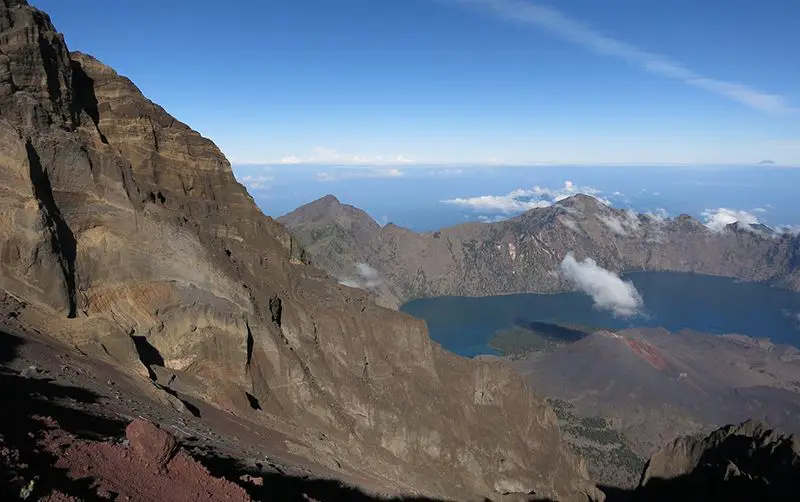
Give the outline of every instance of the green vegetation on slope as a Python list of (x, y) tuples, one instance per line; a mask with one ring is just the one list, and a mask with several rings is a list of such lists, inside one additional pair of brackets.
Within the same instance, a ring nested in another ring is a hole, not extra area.
[(634, 453), (624, 436), (604, 418), (577, 415), (572, 404), (558, 399), (548, 399), (548, 403), (554, 410), (559, 420), (559, 425), (566, 440), (574, 450), (585, 458), (592, 478), (603, 484), (607, 484), (624, 488), (630, 488), (636, 485), (640, 474), (645, 464), (645, 460)]

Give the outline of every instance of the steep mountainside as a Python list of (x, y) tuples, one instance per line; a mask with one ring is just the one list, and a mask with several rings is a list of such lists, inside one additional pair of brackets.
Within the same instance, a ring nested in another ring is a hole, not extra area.
[(69, 52), (47, 16), (20, 0), (0, 0), (0, 233), (0, 291), (6, 313), (27, 330), (45, 333), (138, 377), (141, 387), (154, 388), (148, 377), (174, 395), (192, 395), (237, 416), (256, 429), (269, 426), (293, 439), (285, 444), (293, 454), (311, 458), (339, 473), (368, 473), (378, 490), (463, 498), (527, 492), (560, 500), (583, 500), (596, 493), (581, 462), (565, 450), (553, 411), (532, 393), (512, 369), (502, 364), (468, 361), (446, 353), (430, 341), (423, 322), (376, 306), (360, 291), (343, 287), (305, 263), (305, 255), (283, 226), (261, 214), (216, 146), (146, 99), (130, 81), (89, 56)]
[(381, 228), (365, 212), (339, 204), (330, 195), (279, 218), (306, 248), (316, 264), (345, 281), (358, 276), (357, 264), (364, 263), (377, 270), (390, 295), (378, 287), (375, 293), (394, 305), (413, 298), (446, 295), (479, 296), (519, 292), (551, 292), (568, 289), (569, 285), (553, 273), (568, 252), (574, 252), (577, 258), (592, 257), (600, 266), (617, 272), (647, 270), (693, 272), (767, 282), (795, 290), (800, 288), (800, 236), (779, 236), (753, 228), (730, 225), (722, 232), (713, 232), (687, 214), (668, 220), (612, 208), (587, 195), (576, 195), (547, 208), (534, 209), (509, 220), (490, 224), (470, 223), (443, 229), (437, 232), (420, 234), (390, 224)]
[(682, 437), (669, 444), (651, 458), (643, 474), (640, 486), (636, 493), (636, 500), (681, 500), (698, 501), (715, 500), (738, 501), (769, 500), (797, 500), (800, 495), (800, 442), (795, 438), (770, 429), (762, 422), (748, 421), (737, 426), (726, 426), (715, 431), (703, 438)]

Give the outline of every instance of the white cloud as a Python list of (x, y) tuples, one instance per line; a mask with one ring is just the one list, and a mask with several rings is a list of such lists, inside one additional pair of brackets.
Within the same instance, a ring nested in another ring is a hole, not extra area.
[(460, 198), (450, 199), (443, 201), (445, 203), (472, 209), (476, 211), (489, 212), (497, 212), (510, 213), (521, 212), (536, 208), (547, 207), (552, 204), (544, 201), (529, 201), (521, 200), (512, 193), (504, 196), (482, 196), (467, 198)]
[[(557, 202), (579, 193), (596, 196), (601, 191), (592, 187), (579, 187), (571, 181), (565, 181), (563, 188), (553, 189), (537, 186), (531, 189), (517, 189), (505, 195), (488, 195), (466, 198), (457, 198), (442, 200), (443, 203), (459, 206), (481, 212), (499, 212), (508, 214), (521, 212), (536, 208), (548, 207)], [(598, 199), (605, 204), (611, 204), (607, 199)]]
[(631, 209), (626, 209), (623, 217), (619, 217), (612, 212), (609, 212), (605, 214), (598, 214), (597, 218), (613, 232), (622, 236), (626, 236), (630, 233), (637, 233), (640, 231), (641, 227), (638, 213), (637, 213)]
[(775, 232), (779, 234), (800, 235), (800, 225), (779, 225), (774, 228)]
[(719, 208), (715, 209), (707, 209), (701, 213), (705, 219), (705, 225), (710, 229), (717, 232), (723, 231), (727, 225), (738, 222), (744, 228), (749, 228), (749, 224), (756, 224), (760, 223), (759, 219), (752, 213), (742, 210), (738, 210), (726, 208)]
[(627, 233), (623, 226), (622, 222), (613, 214), (607, 215), (598, 215), (598, 219), (608, 227), (612, 232), (625, 237)]
[(269, 185), (269, 183), (275, 180), (275, 176), (259, 175), (247, 175), (240, 178), (239, 181), (249, 189), (256, 190), (267, 188)]
[(346, 286), (361, 289), (371, 290), (376, 288), (382, 284), (382, 280), (378, 271), (366, 263), (357, 263), (355, 268), (356, 268), (357, 277), (340, 279), (339, 283)]
[(330, 148), (322, 146), (314, 148), (311, 154), (306, 156), (295, 156), (297, 155), (286, 156), (274, 163), (287, 165), (302, 164), (343, 165), (361, 165), (365, 166), (376, 165), (401, 165), (414, 164), (413, 160), (404, 155), (392, 155), (388, 156), (347, 153), (340, 152)]
[(507, 19), (532, 25), (546, 30), (558, 36), (597, 54), (622, 60), (649, 73), (682, 82), (686, 84), (709, 92), (759, 111), (774, 114), (796, 113), (798, 109), (792, 107), (783, 96), (766, 92), (743, 84), (706, 77), (667, 57), (642, 50), (635, 46), (603, 34), (599, 31), (569, 17), (558, 10), (522, 0), (451, 0), (456, 2), (482, 6)]
[(631, 209), (626, 209), (625, 212), (626, 218), (624, 224), (632, 230), (632, 231), (637, 232), (640, 230), (640, 223), (639, 214)]
[(437, 177), (455, 177), (464, 174), (464, 170), (459, 168), (446, 168), (444, 169), (436, 169), (429, 172), (430, 176)]
[(381, 168), (377, 169), (359, 168), (351, 169), (338, 169), (329, 171), (319, 172), (315, 174), (316, 178), (320, 181), (335, 181), (345, 179), (383, 178), (398, 178), (404, 176), (404, 172), (397, 168)]
[(508, 218), (506, 217), (508, 216), (500, 215), (491, 216), (482, 215), (478, 217), (478, 220), (485, 223), (493, 223), (497, 222), (504, 221)]
[(577, 233), (582, 233), (582, 231), (578, 225), (577, 222), (569, 218), (563, 217), (558, 220), (565, 226), (573, 231)]
[(643, 304), (642, 297), (631, 282), (622, 280), (619, 276), (601, 267), (592, 258), (587, 258), (583, 262), (577, 261), (572, 253), (568, 253), (562, 262), (560, 268), (563, 275), (583, 292), (591, 296), (596, 308), (609, 311), (618, 316), (625, 317), (630, 317), (638, 314)]
[(294, 156), (288, 156), (280, 159), (278, 163), (281, 164), (288, 165), (297, 164), (301, 163), (301, 161), (298, 157)]
[(654, 210), (644, 213), (645, 216), (649, 218), (658, 222), (662, 222), (669, 218), (669, 213), (663, 208), (658, 208)]

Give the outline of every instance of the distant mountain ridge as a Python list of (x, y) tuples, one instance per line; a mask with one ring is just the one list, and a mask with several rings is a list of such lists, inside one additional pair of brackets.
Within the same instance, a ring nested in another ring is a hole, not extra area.
[(410, 299), (445, 295), (478, 296), (525, 292), (555, 292), (571, 289), (570, 284), (554, 273), (568, 252), (574, 252), (578, 259), (590, 257), (603, 267), (616, 272), (641, 271), (668, 271), (701, 273), (762, 282), (793, 290), (800, 290), (800, 236), (778, 234), (768, 227), (731, 224), (722, 231), (713, 231), (688, 214), (667, 219), (609, 207), (591, 196), (579, 194), (560, 201), (549, 207), (533, 209), (508, 220), (494, 223), (467, 223), (421, 234), (392, 224), (381, 227), (367, 213), (328, 196), (301, 207), (279, 218), (308, 251), (314, 262), (335, 277), (345, 279), (357, 275), (356, 264), (365, 263), (379, 272), (382, 283), (374, 292), (386, 304), (395, 307)]

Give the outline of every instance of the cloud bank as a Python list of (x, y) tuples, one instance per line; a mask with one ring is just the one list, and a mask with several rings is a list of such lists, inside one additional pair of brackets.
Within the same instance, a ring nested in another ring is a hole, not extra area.
[(715, 209), (708, 209), (702, 212), (702, 215), (705, 219), (705, 225), (713, 231), (718, 232), (724, 231), (726, 226), (737, 222), (745, 228), (749, 228), (749, 224), (758, 224), (760, 221), (757, 216), (748, 211), (725, 208), (717, 208)]
[(454, 198), (441, 201), (443, 203), (470, 209), (480, 212), (501, 213), (508, 214), (522, 212), (536, 208), (548, 207), (559, 201), (580, 193), (598, 197), (600, 201), (608, 205), (612, 203), (607, 199), (599, 198), (600, 190), (592, 187), (581, 187), (570, 181), (566, 181), (563, 187), (556, 189), (536, 186), (532, 189), (518, 189), (504, 195), (488, 195), (466, 198)]
[(248, 175), (240, 178), (239, 181), (249, 189), (254, 190), (259, 190), (267, 188), (271, 182), (275, 180), (274, 176), (258, 175)]
[(319, 172), (315, 174), (317, 180), (325, 182), (337, 181), (347, 179), (389, 178), (399, 178), (405, 175), (404, 171), (397, 168), (378, 168), (374, 169), (360, 168), (352, 168), (350, 169), (341, 169), (329, 171)]
[(403, 165), (415, 163), (414, 161), (403, 155), (388, 155), (390, 156), (345, 153), (326, 147), (315, 147), (310, 155), (300, 156), (294, 155), (286, 156), (273, 163), (286, 165), (303, 164), (344, 165)]
[(631, 317), (637, 315), (643, 305), (642, 297), (631, 282), (622, 280), (619, 276), (601, 267), (593, 259), (588, 258), (583, 261), (577, 261), (572, 253), (568, 253), (562, 262), (560, 267), (562, 275), (582, 291), (592, 297), (596, 308), (609, 311), (619, 317)]
[(371, 290), (376, 288), (382, 284), (382, 280), (378, 271), (366, 263), (356, 263), (356, 269), (357, 277), (341, 279), (339, 283), (346, 286), (361, 289)]
[(457, 3), (470, 4), (485, 8), (505, 19), (538, 27), (599, 55), (618, 59), (649, 73), (678, 81), (690, 86), (701, 89), (758, 111), (773, 114), (783, 114), (796, 113), (800, 110), (791, 106), (783, 96), (766, 92), (747, 85), (708, 77), (696, 72), (665, 56), (645, 51), (633, 45), (606, 35), (568, 16), (556, 9), (520, 0), (449, 0)]

